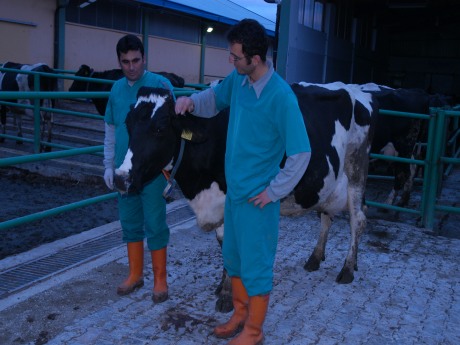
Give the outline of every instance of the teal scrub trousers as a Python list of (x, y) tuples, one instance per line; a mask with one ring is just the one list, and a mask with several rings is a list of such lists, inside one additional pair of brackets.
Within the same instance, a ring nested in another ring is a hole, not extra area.
[(278, 237), (280, 206), (280, 202), (270, 203), (261, 209), (253, 204), (246, 201), (240, 202), (233, 202), (227, 195), (225, 204), (224, 221), (223, 259), (225, 268), (231, 277), (240, 277), (246, 289), (249, 296), (265, 295), (271, 292), (273, 281), (273, 268), (276, 252)]
[(123, 196), (119, 194), (118, 197), (119, 217), (123, 232), (123, 240), (125, 243), (143, 241), (146, 237), (148, 250), (158, 250), (166, 247), (169, 241), (170, 232), (166, 222), (166, 202), (162, 195), (164, 189), (166, 185), (166, 179), (161, 173), (157, 178), (147, 184), (139, 194)]

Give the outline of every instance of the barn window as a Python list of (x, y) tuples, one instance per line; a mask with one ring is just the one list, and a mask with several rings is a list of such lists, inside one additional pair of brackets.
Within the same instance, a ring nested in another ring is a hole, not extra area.
[(313, 23), (314, 5), (315, 1), (313, 0), (304, 0), (299, 3), (299, 23), (311, 28), (313, 27)]
[(317, 30), (318, 31), (323, 31), (323, 27), (324, 9), (324, 4), (320, 2), (315, 2), (314, 10), (313, 25), (313, 29)]
[(140, 23), (139, 19), (141, 15), (139, 6), (124, 2), (109, 0), (92, 2), (88, 6), (80, 7), (82, 0), (70, 0), (69, 4), (66, 8), (66, 19), (67, 21), (81, 24), (120, 30), (129, 32), (140, 33)]
[(325, 6), (323, 1), (308, 0), (301, 0), (299, 4), (298, 18), (299, 24), (306, 26), (318, 31), (324, 31), (324, 15), (325, 11), (324, 10)]

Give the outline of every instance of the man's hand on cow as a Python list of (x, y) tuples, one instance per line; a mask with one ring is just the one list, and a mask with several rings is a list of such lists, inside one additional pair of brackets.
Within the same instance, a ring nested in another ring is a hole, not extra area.
[(114, 172), (113, 169), (109, 168), (107, 169), (105, 169), (104, 175), (104, 179), (105, 183), (109, 189), (113, 190), (113, 176)]
[(189, 97), (182, 96), (182, 97), (177, 98), (175, 106), (175, 110), (176, 114), (179, 114), (184, 115), (186, 111), (187, 112), (193, 112), (194, 108), (194, 104), (193, 100)]
[(267, 190), (265, 190), (254, 197), (253, 197), (249, 199), (249, 203), (254, 203), (254, 206), (258, 206), (261, 208), (262, 208), (267, 204), (271, 202), (271, 200), (268, 195), (266, 191)]

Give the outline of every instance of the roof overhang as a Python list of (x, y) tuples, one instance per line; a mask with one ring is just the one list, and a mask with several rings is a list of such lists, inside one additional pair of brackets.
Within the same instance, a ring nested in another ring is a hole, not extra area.
[(198, 1), (194, 0), (136, 0), (137, 2), (152, 5), (195, 16), (208, 20), (229, 25), (233, 25), (245, 18), (249, 18), (257, 20), (260, 24), (264, 26), (268, 35), (274, 38), (275, 34), (275, 25), (276, 23), (249, 10), (231, 1), (225, 0), (202, 0)]

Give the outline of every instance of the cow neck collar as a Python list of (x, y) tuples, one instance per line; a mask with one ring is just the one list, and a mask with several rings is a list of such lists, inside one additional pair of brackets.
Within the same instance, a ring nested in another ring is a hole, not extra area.
[(167, 197), (170, 193), (172, 190), (172, 188), (176, 183), (174, 178), (177, 171), (180, 165), (183, 155), (185, 144), (185, 139), (181, 136), (180, 148), (177, 160), (173, 167), (173, 168), (170, 174), (167, 170), (163, 170), (163, 173), (166, 178), (168, 182), (163, 192), (163, 197)]

